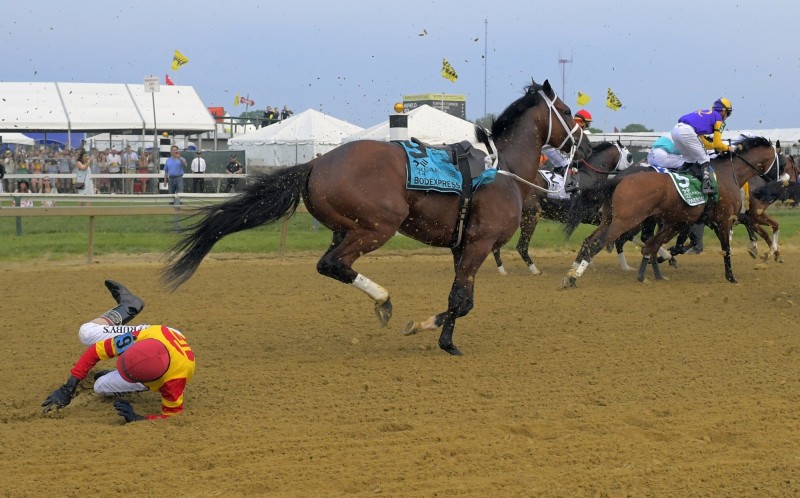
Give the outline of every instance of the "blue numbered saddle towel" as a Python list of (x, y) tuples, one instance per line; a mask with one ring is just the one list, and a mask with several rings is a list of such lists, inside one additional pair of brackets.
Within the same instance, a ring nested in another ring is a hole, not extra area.
[[(707, 202), (708, 199), (706, 195), (702, 193), (702, 182), (691, 174), (678, 173), (664, 168), (650, 165), (657, 172), (670, 175), (674, 185), (685, 203), (690, 206), (696, 206)], [(715, 175), (712, 175), (712, 185), (717, 186)], [(715, 193), (714, 200), (715, 202), (719, 200), (719, 195)]]
[[(461, 194), (462, 188), (462, 175), (453, 159), (453, 152), (450, 148), (442, 149), (429, 147), (417, 141), (395, 141), (404, 149), (407, 155), (407, 161), (406, 188), (413, 190), (420, 190), (427, 191), (432, 190), (440, 192)], [(481, 185), (493, 183), (497, 170), (488, 169), (471, 179), (473, 191)], [(485, 158), (485, 154), (470, 147), (471, 151), (481, 153)], [(481, 163), (482, 158), (476, 155)]]

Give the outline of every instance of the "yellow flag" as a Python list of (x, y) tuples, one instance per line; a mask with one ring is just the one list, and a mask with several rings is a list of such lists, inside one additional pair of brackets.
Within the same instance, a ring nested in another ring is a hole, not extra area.
[(177, 70), (181, 66), (188, 63), (188, 58), (182, 54), (176, 49), (174, 53), (172, 64), (172, 70)]
[(443, 58), (441, 75), (452, 82), (456, 81), (458, 77), (456, 71), (452, 66), (447, 60)]
[(238, 106), (240, 103), (240, 95), (241, 94), (237, 93), (234, 100), (234, 106)]
[(606, 103), (607, 107), (615, 111), (619, 110), (622, 106), (621, 102), (610, 88), (608, 88), (607, 98)]
[(580, 106), (584, 106), (589, 103), (591, 97), (587, 95), (579, 91), (578, 90), (577, 97), (577, 104)]

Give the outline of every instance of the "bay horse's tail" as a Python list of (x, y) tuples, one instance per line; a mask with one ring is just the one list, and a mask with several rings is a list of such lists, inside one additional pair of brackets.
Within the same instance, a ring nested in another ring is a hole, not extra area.
[(216, 242), (227, 235), (290, 217), (294, 213), (302, 198), (312, 166), (308, 163), (280, 170), (273, 173), (256, 175), (254, 180), (238, 195), (222, 203), (199, 208), (197, 213), (190, 217), (202, 216), (201, 220), (179, 229), (186, 235), (167, 252), (167, 266), (162, 271), (162, 282), (169, 290), (174, 290), (190, 278)]

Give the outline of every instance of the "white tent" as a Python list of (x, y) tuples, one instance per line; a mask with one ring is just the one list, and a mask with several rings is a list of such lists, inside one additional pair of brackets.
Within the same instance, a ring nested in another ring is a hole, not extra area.
[(308, 109), (281, 122), (261, 128), (251, 133), (244, 134), (228, 140), (228, 148), (232, 150), (245, 150), (248, 165), (261, 166), (288, 166), (308, 162), (319, 154), (324, 154), (341, 144), (342, 138), (363, 130), (363, 128), (312, 109)]
[[(173, 133), (188, 133), (215, 130), (215, 122), (192, 86), (160, 86), (160, 91), (154, 95), (146, 92), (143, 84), (0, 82), (0, 131), (23, 132), (27, 131), (46, 132), (121, 131), (137, 133), (154, 130), (154, 119), (159, 130), (168, 130)], [(153, 106), (155, 100), (155, 116)]]
[(8, 133), (0, 133), (0, 143), (5, 144), (27, 145), (29, 146), (34, 145), (34, 140), (31, 138), (21, 133), (6, 132)]
[[(408, 112), (408, 131), (409, 137), (413, 137), (432, 145), (451, 144), (466, 140), (485, 151), (483, 146), (478, 144), (475, 137), (474, 124), (470, 122), (434, 108), (428, 105), (422, 105)], [(343, 141), (348, 142), (356, 140), (368, 140), (389, 141), (389, 119), (383, 122), (358, 133), (346, 137)]]

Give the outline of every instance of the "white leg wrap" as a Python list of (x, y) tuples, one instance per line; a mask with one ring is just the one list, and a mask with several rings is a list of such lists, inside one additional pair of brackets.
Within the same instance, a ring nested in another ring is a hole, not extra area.
[(504, 265), (501, 265), (497, 267), (498, 271), (501, 275), (507, 275), (507, 272), (505, 268), (504, 269)]
[(589, 265), (589, 261), (583, 260), (582, 260), (580, 264), (578, 266), (575, 271), (575, 276), (577, 277), (581, 277), (584, 272)]
[(657, 254), (663, 258), (664, 260), (668, 260), (672, 258), (672, 255), (666, 250), (662, 247), (659, 247), (658, 252)]
[(779, 250), (778, 249), (779, 230), (774, 231), (772, 248), (773, 252), (777, 252)]
[(631, 241), (632, 242), (639, 247), (644, 247), (645, 244), (642, 242), (641, 238), (642, 237), (638, 234), (634, 236)]
[(541, 271), (538, 269), (534, 263), (531, 263), (528, 267), (532, 274), (537, 275), (541, 274)]
[(360, 274), (359, 273), (352, 284), (359, 289), (364, 292), (377, 302), (381, 303), (386, 302), (389, 297), (388, 291), (379, 285)]
[(628, 270), (631, 268), (630, 267), (627, 262), (624, 253), (618, 253), (618, 258), (621, 270)]

